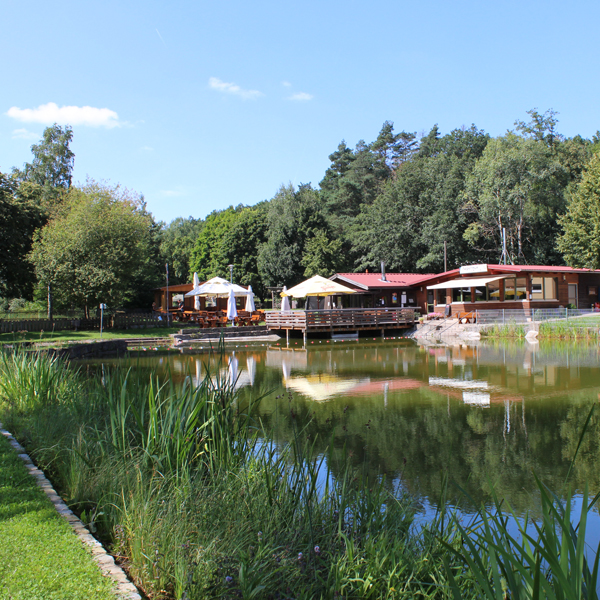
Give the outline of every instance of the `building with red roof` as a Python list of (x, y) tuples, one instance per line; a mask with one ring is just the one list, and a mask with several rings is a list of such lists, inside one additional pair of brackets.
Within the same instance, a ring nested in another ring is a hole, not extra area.
[(335, 273), (330, 279), (355, 290), (357, 293), (338, 298), (344, 308), (369, 308), (385, 306), (418, 308), (424, 302), (425, 294), (419, 290), (418, 283), (434, 276), (431, 274), (383, 273), (366, 273)]
[(343, 308), (366, 308), (382, 306), (417, 308), (424, 314), (434, 312), (450, 315), (477, 310), (558, 308), (568, 306), (585, 309), (599, 306), (600, 270), (579, 269), (563, 266), (478, 264), (465, 266), (438, 274), (390, 273), (336, 273), (331, 279), (356, 290), (356, 294), (337, 299)]
[(600, 270), (578, 269), (562, 266), (477, 264), (464, 266), (447, 272), (425, 277), (416, 284), (426, 295), (426, 303), (421, 306), (422, 311), (454, 314), (476, 310), (501, 309), (533, 309), (567, 307), (590, 309), (599, 303), (598, 292), (600, 281)]

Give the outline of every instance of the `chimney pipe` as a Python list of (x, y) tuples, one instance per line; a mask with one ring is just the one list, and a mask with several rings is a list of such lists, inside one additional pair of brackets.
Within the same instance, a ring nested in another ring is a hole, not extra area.
[(385, 273), (385, 265), (384, 261), (381, 261), (381, 281), (387, 281)]

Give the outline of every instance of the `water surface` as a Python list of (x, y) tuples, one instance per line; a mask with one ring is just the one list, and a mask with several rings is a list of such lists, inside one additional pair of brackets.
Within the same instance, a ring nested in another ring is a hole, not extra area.
[[(490, 343), (424, 344), (398, 338), (390, 340), (316, 341), (303, 348), (301, 341), (274, 345), (257, 344), (228, 347), (224, 365), (204, 348), (194, 353), (162, 355), (144, 354), (136, 364), (170, 369), (172, 378), (198, 381), (208, 372), (237, 381), (240, 405), (265, 393), (257, 413), (277, 444), (284, 444), (300, 434), (314, 442), (318, 450), (324, 452), (331, 439), (335, 447), (330, 462), (333, 473), (345, 457), (370, 477), (386, 476), (386, 484), (408, 490), (427, 512), (439, 502), (444, 474), (450, 479), (448, 503), (461, 505), (467, 513), (482, 502), (489, 503), (491, 486), (520, 513), (537, 507), (533, 472), (552, 489), (561, 493), (590, 408), (598, 403), (600, 391), (600, 350), (597, 345), (574, 343)], [(568, 482), (572, 490), (579, 494), (587, 482), (593, 495), (600, 490), (598, 418), (593, 417)]]

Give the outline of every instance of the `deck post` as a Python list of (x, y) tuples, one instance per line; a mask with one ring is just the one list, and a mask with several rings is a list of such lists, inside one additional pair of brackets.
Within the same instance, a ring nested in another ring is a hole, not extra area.
[(289, 329), (286, 329), (286, 342), (289, 346)]
[(307, 339), (307, 331), (305, 328), (303, 331), (303, 342), (306, 347)]

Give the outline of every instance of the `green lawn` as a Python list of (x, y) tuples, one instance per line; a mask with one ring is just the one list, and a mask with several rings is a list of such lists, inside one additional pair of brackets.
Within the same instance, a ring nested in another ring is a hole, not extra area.
[(50, 342), (65, 343), (70, 341), (77, 342), (104, 339), (102, 340), (136, 338), (152, 338), (163, 337), (167, 338), (171, 334), (177, 333), (183, 328), (179, 325), (175, 327), (165, 328), (151, 328), (119, 330), (110, 330), (104, 331), (101, 339), (99, 331), (72, 331), (44, 332), (31, 332), (17, 333), (15, 332), (0, 334), (0, 344), (14, 343), (22, 341), (41, 342), (45, 343)]
[(112, 581), (102, 576), (100, 570), (66, 521), (59, 516), (53, 505), (29, 474), (20, 459), (4, 437), (0, 435), (0, 597), (16, 600), (114, 600), (117, 596), (112, 592), (114, 585)]

